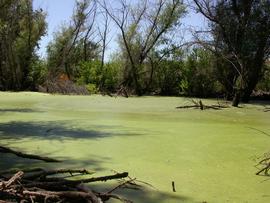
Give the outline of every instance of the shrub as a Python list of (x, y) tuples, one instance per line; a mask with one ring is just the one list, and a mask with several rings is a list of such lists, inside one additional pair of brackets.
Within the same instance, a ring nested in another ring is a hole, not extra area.
[(160, 91), (159, 93), (162, 95), (179, 95), (180, 91), (180, 85), (179, 85), (181, 81), (181, 74), (182, 62), (180, 62), (173, 60), (163, 60), (158, 66), (158, 68), (156, 74), (156, 79), (157, 87)]
[(90, 86), (86, 88), (90, 88), (90, 94), (92, 91), (96, 93), (100, 91), (110, 91), (110, 92), (114, 91), (117, 87), (119, 79), (119, 73), (120, 73), (118, 64), (113, 62), (105, 64), (104, 65), (102, 69), (101, 64), (101, 62), (96, 60), (97, 61), (93, 61), (81, 62), (79, 65), (79, 75), (77, 79), (77, 83), (81, 85), (88, 85)]
[(48, 76), (48, 71), (47, 66), (45, 61), (35, 58), (37, 59), (33, 60), (32, 61), (30, 67), (30, 71), (28, 77), (25, 79), (29, 82), (31, 90), (37, 90), (39, 85), (42, 85), (46, 80), (47, 74)]
[(181, 90), (185, 95), (194, 96), (205, 97), (214, 95), (220, 90), (220, 86), (215, 76), (214, 68), (213, 63), (213, 57), (211, 53), (203, 49), (194, 49), (191, 53), (187, 58), (183, 67), (182, 72), (182, 78), (180, 82), (180, 86)]
[(92, 84), (90, 83), (86, 85), (86, 89), (88, 90), (89, 94), (97, 94), (99, 92), (97, 87), (96, 84)]
[(269, 64), (265, 66), (265, 71), (263, 76), (261, 80), (257, 85), (256, 90), (262, 90), (260, 91), (270, 92), (270, 64)]

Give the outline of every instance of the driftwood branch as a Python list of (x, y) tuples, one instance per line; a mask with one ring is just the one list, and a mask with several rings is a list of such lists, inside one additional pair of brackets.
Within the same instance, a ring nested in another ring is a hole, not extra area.
[(75, 180), (58, 180), (54, 182), (34, 182), (24, 185), (27, 187), (37, 187), (46, 189), (46, 188), (66, 186), (76, 186), (83, 183), (102, 182), (104, 182), (110, 180), (119, 179), (128, 177), (128, 173), (126, 172), (122, 173), (118, 173), (113, 175), (97, 177), (87, 178), (89, 179)]
[(26, 179), (33, 179), (31, 180), (38, 179), (46, 179), (47, 177), (48, 176), (60, 174), (70, 174), (68, 175), (72, 176), (80, 174), (78, 175), (90, 175), (94, 173), (94, 172), (89, 171), (85, 169), (78, 169), (74, 170), (68, 169), (58, 169), (56, 170), (42, 170), (38, 171), (35, 173), (29, 174), (24, 177)]
[(257, 166), (261, 166), (262, 168), (255, 174), (257, 175), (261, 175), (263, 172), (265, 176), (269, 176), (270, 174), (269, 175), (270, 167), (270, 157), (265, 157), (267, 158), (264, 158), (259, 162)]
[(13, 176), (7, 181), (4, 181), (0, 183), (0, 190), (4, 189), (9, 187), (17, 181), (21, 179), (24, 174), (22, 171), (20, 171)]
[(268, 163), (268, 164), (256, 173), (256, 175), (260, 175), (263, 171), (265, 174), (266, 175), (270, 175), (268, 173), (270, 169), (270, 163)]
[(14, 150), (3, 146), (0, 146), (0, 153), (8, 153), (13, 154), (19, 157), (24, 158), (31, 159), (40, 160), (46, 162), (62, 162), (60, 161), (52, 158), (39, 156), (38, 155), (28, 154), (17, 151)]
[(230, 108), (226, 105), (220, 105), (222, 104), (213, 105), (208, 105), (202, 104), (204, 103), (200, 100), (198, 101), (192, 100), (193, 105), (192, 103), (192, 105), (188, 105), (180, 106), (176, 107), (176, 109), (186, 109), (191, 108), (203, 110), (210, 109), (218, 110), (226, 108)]
[(137, 179), (133, 178), (135, 179), (131, 179), (123, 182), (110, 190), (105, 194), (111, 194), (115, 191), (121, 188), (127, 187), (129, 185), (134, 185), (138, 187), (140, 186), (136, 184), (135, 181)]

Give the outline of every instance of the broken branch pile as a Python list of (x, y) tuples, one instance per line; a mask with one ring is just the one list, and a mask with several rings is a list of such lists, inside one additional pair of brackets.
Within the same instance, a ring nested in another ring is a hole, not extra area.
[(218, 110), (226, 108), (228, 108), (228, 106), (226, 105), (216, 104), (218, 105), (207, 105), (203, 104), (201, 100), (198, 101), (192, 100), (193, 105), (188, 105), (175, 107), (178, 109), (184, 109), (191, 108), (203, 110), (210, 109)]
[(82, 85), (78, 85), (72, 81), (68, 79), (61, 79), (61, 75), (59, 78), (53, 79), (48, 79), (43, 86), (39, 86), (38, 89), (39, 92), (50, 93), (55, 94), (74, 95), (89, 95), (89, 93), (86, 87)]
[[(93, 173), (86, 170), (69, 170), (65, 169), (55, 170), (46, 170), (39, 168), (22, 171), (17, 171), (15, 175), (10, 175), (15, 171), (6, 171), (0, 172), (0, 202), (23, 202), (27, 203), (38, 202), (36, 203), (43, 202), (51, 203), (58, 202), (68, 202), (73, 203), (77, 202), (102, 203), (112, 199), (116, 199), (122, 202), (132, 202), (113, 193), (116, 189), (132, 186), (139, 186), (134, 182), (135, 179), (124, 180), (129, 176), (127, 172), (105, 176), (76, 179), (69, 179), (75, 175), (92, 175)], [(114, 188), (109, 190), (108, 192), (99, 192), (92, 190), (84, 184), (86, 183), (101, 182), (105, 182), (110, 180), (121, 180), (122, 182)]]

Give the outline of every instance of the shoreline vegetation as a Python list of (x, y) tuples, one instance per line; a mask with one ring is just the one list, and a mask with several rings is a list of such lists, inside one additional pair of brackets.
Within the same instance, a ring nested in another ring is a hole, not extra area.
[[(0, 91), (34, 91), (67, 94), (93, 94), (97, 93), (111, 95), (115, 94), (127, 97), (131, 95), (151, 95), (174, 96), (184, 95), (191, 97), (221, 97), (232, 102), (232, 106), (237, 107), (240, 102), (247, 103), (252, 95), (269, 99), (270, 81), (269, 66), (270, 42), (270, 6), (269, 2), (251, 2), (247, 4), (243, 1), (238, 2), (221, 0), (217, 3), (212, 0), (208, 1), (194, 0), (190, 5), (178, 0), (142, 1), (144, 0), (122, 1), (84, 0), (76, 0), (72, 17), (56, 30), (52, 39), (48, 44), (45, 58), (40, 57), (37, 53), (40, 41), (48, 29), (47, 14), (42, 8), (33, 8), (33, 0), (14, 1), (4, 0), (0, 6)], [(207, 19), (208, 25), (200, 30), (193, 29), (189, 31), (193, 35), (190, 40), (185, 39), (183, 23), (184, 17), (189, 14), (190, 8), (199, 13)], [(110, 57), (106, 57), (112, 40), (117, 48)]]

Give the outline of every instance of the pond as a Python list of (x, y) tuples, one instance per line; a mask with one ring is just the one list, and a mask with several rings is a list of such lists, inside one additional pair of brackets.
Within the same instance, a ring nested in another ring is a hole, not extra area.
[[(151, 184), (143, 191), (127, 191), (123, 194), (137, 202), (151, 203), (158, 202), (166, 203), (193, 202), (270, 202), (270, 180), (262, 176), (256, 176), (256, 157), (260, 156), (269, 151), (270, 141), (270, 112), (264, 112), (265, 106), (269, 107), (270, 103), (244, 105), (243, 108), (232, 108), (217, 110), (175, 109), (176, 106), (189, 104), (191, 99), (175, 97), (133, 97), (129, 98), (102, 96), (69, 96), (51, 95), (27, 92), (17, 93), (8, 93), (0, 92), (0, 136), (1, 144), (25, 152), (48, 156), (64, 160), (58, 164), (47, 164), (18, 158), (12, 155), (0, 154), (0, 169), (4, 170), (10, 167), (32, 167), (41, 166), (55, 168), (86, 168), (95, 171), (99, 174), (111, 174), (112, 170), (120, 172), (128, 171), (131, 176)], [(171, 181), (175, 182), (176, 192), (172, 191)], [(216, 103), (216, 100), (203, 100), (207, 103)]]

